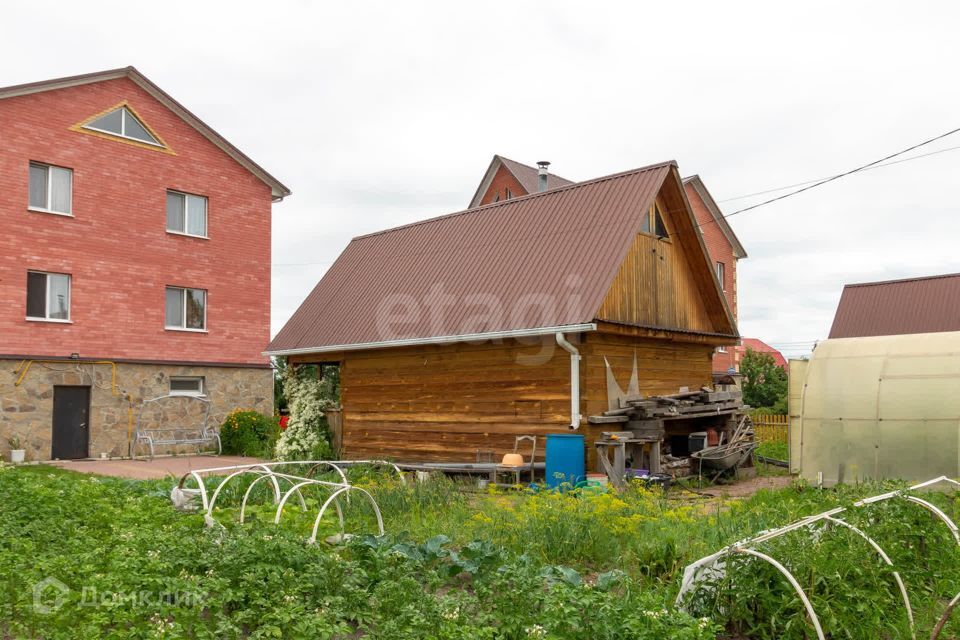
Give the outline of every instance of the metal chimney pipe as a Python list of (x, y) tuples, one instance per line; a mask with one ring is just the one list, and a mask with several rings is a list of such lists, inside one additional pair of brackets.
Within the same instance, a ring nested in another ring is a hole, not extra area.
[(539, 168), (538, 173), (538, 191), (542, 192), (547, 190), (548, 168), (551, 163), (548, 161), (539, 161), (537, 164)]

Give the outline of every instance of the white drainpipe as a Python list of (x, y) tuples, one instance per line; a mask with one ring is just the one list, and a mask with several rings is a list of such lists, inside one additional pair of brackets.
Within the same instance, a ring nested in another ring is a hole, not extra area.
[(580, 407), (580, 395), (579, 366), (581, 358), (579, 351), (567, 340), (562, 332), (556, 332), (556, 340), (559, 346), (570, 353), (571, 417), (570, 429), (575, 430), (579, 428), (581, 420)]

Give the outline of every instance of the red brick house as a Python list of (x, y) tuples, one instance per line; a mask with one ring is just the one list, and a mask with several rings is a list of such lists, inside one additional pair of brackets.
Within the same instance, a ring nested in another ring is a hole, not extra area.
[[(738, 322), (737, 291), (737, 262), (748, 255), (698, 174), (683, 179), (684, 190), (694, 214), (726, 301), (733, 314), (734, 322)], [(567, 186), (575, 182), (548, 172), (550, 162), (539, 162), (538, 169), (495, 154), (470, 203), (471, 208), (546, 190)], [(713, 371), (716, 378), (725, 374), (732, 368), (739, 370), (739, 361), (744, 351), (741, 345), (718, 346), (713, 359)]]
[(755, 338), (741, 338), (741, 345), (737, 348), (738, 354), (740, 358), (749, 350), (769, 355), (773, 358), (775, 365), (781, 368), (786, 369), (788, 365), (787, 361), (780, 351), (760, 340)]
[(35, 460), (126, 454), (131, 411), (141, 400), (169, 393), (205, 395), (212, 403), (212, 421), (239, 406), (272, 412), (272, 378), (268, 359), (260, 353), (269, 340), (271, 206), (291, 191), (138, 71), (127, 68), (0, 89), (0, 121), (4, 122), (0, 152), (0, 353), (0, 449), (15, 435)]
[[(746, 252), (699, 175), (694, 175), (683, 179), (685, 191), (699, 225), (701, 233), (714, 266), (715, 272), (735, 320), (739, 322), (737, 294), (737, 266), (740, 259), (748, 257)], [(713, 358), (713, 369), (715, 377), (727, 373), (731, 368), (739, 370), (739, 362), (744, 352), (742, 345), (734, 345), (730, 347), (719, 347)]]
[[(470, 203), (469, 208), (509, 199), (540, 191), (540, 169), (523, 164), (495, 154)], [(574, 182), (547, 172), (550, 162), (542, 162), (546, 182), (545, 187), (549, 189), (570, 185)]]

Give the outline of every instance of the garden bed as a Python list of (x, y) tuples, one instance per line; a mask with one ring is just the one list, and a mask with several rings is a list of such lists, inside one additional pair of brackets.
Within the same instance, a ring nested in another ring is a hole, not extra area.
[[(801, 484), (744, 498), (706, 499), (682, 492), (673, 500), (635, 486), (620, 494), (570, 495), (499, 490), (476, 494), (444, 478), (404, 487), (388, 474), (362, 474), (353, 480), (373, 493), (383, 512), (387, 537), (357, 536), (345, 545), (305, 544), (313, 517), (292, 512), (278, 526), (255, 510), (244, 525), (232, 524), (237, 496), (224, 496), (223, 527), (205, 527), (202, 515), (176, 512), (167, 497), (173, 481), (134, 481), (77, 474), (46, 467), (0, 468), (0, 636), (58, 638), (93, 637), (491, 639), (535, 638), (608, 639), (803, 638), (810, 635), (801, 604), (788, 586), (764, 566), (745, 564), (694, 602), (693, 616), (672, 609), (683, 566), (738, 539), (891, 487), (874, 485), (819, 492)], [(884, 569), (842, 532), (830, 531), (819, 537), (783, 538), (774, 549), (807, 588), (829, 635), (848, 638), (909, 637)], [(858, 524), (883, 540), (914, 598), (919, 637), (926, 635), (948, 599), (960, 589), (960, 568), (955, 547), (942, 544), (947, 533), (913, 504), (888, 504), (866, 513)], [(345, 507), (362, 531), (373, 531), (373, 517), (358, 500)], [(936, 494), (929, 498), (953, 517), (958, 509), (955, 494)], [(34, 587), (48, 585), (35, 601)]]

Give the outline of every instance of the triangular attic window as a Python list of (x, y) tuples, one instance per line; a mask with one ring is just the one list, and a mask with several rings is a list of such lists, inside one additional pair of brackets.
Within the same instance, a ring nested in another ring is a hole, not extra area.
[(661, 212), (658, 205), (655, 203), (650, 206), (650, 208), (643, 216), (641, 231), (645, 233), (652, 233), (661, 238), (670, 238), (663, 220)]
[(163, 146), (147, 129), (131, 111), (125, 107), (120, 107), (85, 124), (84, 128), (158, 146)]
[(654, 207), (655, 217), (655, 232), (658, 237), (663, 238), (668, 238), (669, 236), (659, 208), (655, 203)]

